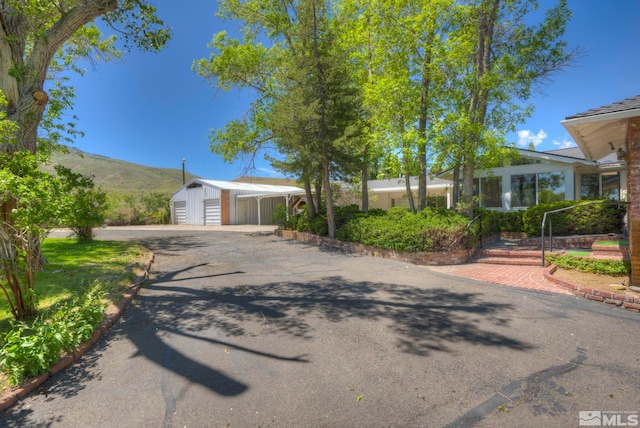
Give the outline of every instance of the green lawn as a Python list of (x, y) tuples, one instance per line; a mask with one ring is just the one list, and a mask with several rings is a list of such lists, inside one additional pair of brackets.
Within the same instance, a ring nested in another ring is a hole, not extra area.
[(569, 251), (568, 250), (567, 255), (575, 257), (590, 257), (591, 253), (591, 251)]
[[(45, 312), (54, 305), (68, 300), (72, 297), (79, 296), (92, 285), (99, 283), (101, 288), (107, 292), (111, 299), (116, 299), (123, 286), (129, 285), (135, 277), (134, 267), (144, 262), (145, 251), (142, 247), (130, 243), (113, 241), (101, 241), (97, 240), (81, 243), (74, 239), (54, 238), (47, 238), (43, 245), (43, 253), (47, 261), (44, 271), (38, 272), (35, 291), (38, 303), (38, 313)], [(8, 330), (12, 318), (5, 295), (0, 295), (0, 333)]]
[(629, 246), (628, 241), (597, 241), (596, 240), (595, 245), (602, 246), (615, 246), (613, 245), (620, 246)]

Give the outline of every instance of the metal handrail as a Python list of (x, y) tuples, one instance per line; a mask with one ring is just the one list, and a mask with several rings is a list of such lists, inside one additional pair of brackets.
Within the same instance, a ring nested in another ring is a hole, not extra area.
[[(469, 260), (470, 240), (470, 228), (473, 223), (477, 220), (482, 218), (482, 214), (479, 214), (473, 218), (466, 226), (466, 253), (467, 251), (466, 257), (467, 261)], [(482, 221), (480, 221), (479, 225), (479, 230), (480, 234), (479, 247), (482, 248)]]
[[(541, 247), (542, 267), (546, 266), (545, 265), (545, 235), (544, 231), (547, 215), (555, 213), (589, 205), (593, 205), (597, 204), (604, 205), (628, 205), (628, 202), (624, 201), (612, 202), (602, 202), (592, 201), (586, 203), (580, 204), (545, 212), (543, 215), (541, 233)], [(552, 252), (553, 245), (552, 226), (551, 216), (549, 216), (549, 221), (550, 225), (549, 232), (549, 251)]]

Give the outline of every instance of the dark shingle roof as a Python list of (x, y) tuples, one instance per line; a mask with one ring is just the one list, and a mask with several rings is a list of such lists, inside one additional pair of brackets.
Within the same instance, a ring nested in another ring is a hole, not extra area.
[(612, 113), (636, 109), (640, 109), (640, 95), (638, 95), (614, 103), (596, 108), (591, 109), (581, 113), (576, 114), (572, 116), (567, 117), (566, 119), (573, 119), (577, 118), (594, 116), (603, 114)]
[(574, 147), (566, 148), (562, 149), (558, 149), (545, 151), (543, 152), (546, 153), (562, 156), (575, 158), (582, 159), (586, 159), (584, 154), (579, 147)]
[[(570, 148), (560, 149), (545, 151), (543, 152), (545, 153), (581, 159), (586, 159), (585, 155), (579, 147), (572, 147)], [(613, 151), (604, 158), (598, 160), (599, 164), (613, 163), (620, 162), (617, 158), (617, 153)]]

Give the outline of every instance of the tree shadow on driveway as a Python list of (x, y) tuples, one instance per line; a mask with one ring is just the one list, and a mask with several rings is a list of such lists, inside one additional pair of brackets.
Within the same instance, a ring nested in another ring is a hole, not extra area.
[[(282, 335), (304, 341), (313, 339), (318, 332), (314, 330), (314, 319), (321, 318), (333, 323), (355, 320), (365, 323), (384, 322), (396, 339), (396, 347), (402, 352), (425, 357), (435, 351), (450, 352), (452, 343), (466, 342), (489, 347), (502, 347), (522, 351), (532, 349), (531, 345), (507, 335), (511, 305), (484, 301), (481, 294), (456, 292), (441, 288), (427, 289), (372, 282), (353, 282), (338, 276), (332, 276), (309, 282), (275, 282), (262, 285), (216, 286), (184, 286), (171, 274), (155, 279), (137, 298), (140, 314), (126, 334), (145, 357), (181, 376), (198, 373), (190, 379), (221, 395), (238, 395), (249, 387), (210, 367), (204, 366), (189, 358), (188, 351), (174, 350), (160, 338), (164, 335), (175, 335), (206, 342), (212, 346), (221, 346), (265, 358), (297, 363), (308, 363), (306, 355), (280, 355), (239, 345), (231, 339), (254, 334), (251, 328), (266, 322), (277, 327), (260, 333), (274, 335), (274, 341)], [(228, 336), (229, 341), (210, 338), (211, 331)]]

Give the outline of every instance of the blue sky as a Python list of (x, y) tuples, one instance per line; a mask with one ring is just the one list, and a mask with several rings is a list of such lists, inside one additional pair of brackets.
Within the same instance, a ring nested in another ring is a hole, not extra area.
[[(77, 97), (73, 113), (79, 117), (79, 127), (86, 135), (76, 140), (75, 147), (87, 152), (150, 166), (180, 169), (184, 158), (187, 172), (209, 179), (230, 180), (243, 174), (243, 162), (228, 164), (210, 151), (208, 133), (211, 128), (218, 128), (246, 113), (249, 100), (246, 94), (219, 92), (190, 70), (193, 60), (209, 56), (210, 52), (206, 45), (216, 33), (224, 29), (233, 30), (234, 23), (222, 23), (214, 15), (217, 5), (214, 0), (190, 0), (186, 2), (171, 0), (154, 0), (161, 18), (173, 28), (174, 36), (165, 49), (157, 54), (132, 51), (121, 61), (97, 64), (82, 77), (72, 78)], [(525, 148), (533, 141), (537, 150), (550, 150), (573, 144), (571, 138), (559, 122), (567, 116), (640, 94), (640, 27), (637, 23), (640, 18), (640, 0), (568, 0), (573, 16), (565, 37), (570, 46), (581, 46), (586, 52), (575, 66), (557, 75), (544, 89), (545, 94), (533, 97), (535, 112), (508, 140)], [(258, 161), (253, 176), (278, 176), (265, 161)], [(550, 4), (542, 0), (541, 5)]]

